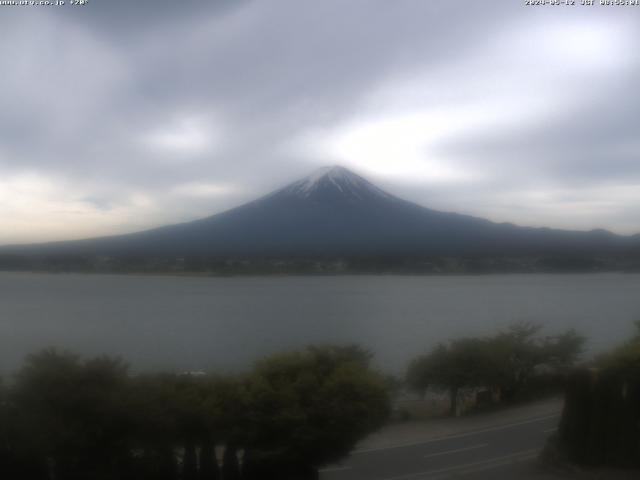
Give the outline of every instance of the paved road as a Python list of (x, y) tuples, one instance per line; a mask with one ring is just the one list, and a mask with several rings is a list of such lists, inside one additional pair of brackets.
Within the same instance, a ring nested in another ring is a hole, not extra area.
[(321, 480), (431, 480), (458, 477), (470, 480), (483, 479), (516, 479), (527, 478), (533, 469), (534, 460), (540, 452), (546, 440), (555, 429), (559, 419), (559, 413), (534, 417), (507, 424), (493, 426), (477, 430), (409, 444), (355, 451), (344, 463), (321, 470)]

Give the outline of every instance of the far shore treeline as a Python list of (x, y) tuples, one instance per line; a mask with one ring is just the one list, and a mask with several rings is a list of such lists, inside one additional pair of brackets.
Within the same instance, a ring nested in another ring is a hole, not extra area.
[(0, 253), (0, 271), (33, 272), (113, 273), (120, 274), (132, 273), (223, 276), (234, 275), (316, 275), (363, 274), (481, 274), (514, 273), (563, 273), (640, 272), (640, 252), (609, 253), (577, 252), (562, 251), (543, 254), (522, 253), (518, 255), (498, 254), (483, 254), (456, 256), (428, 255), (354, 255), (272, 256), (175, 256), (140, 255), (110, 256), (66, 254), (53, 254), (45, 255)]

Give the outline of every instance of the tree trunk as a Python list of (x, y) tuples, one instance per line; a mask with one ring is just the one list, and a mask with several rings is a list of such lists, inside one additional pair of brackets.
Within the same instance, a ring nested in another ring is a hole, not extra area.
[(241, 480), (239, 464), (237, 457), (237, 451), (235, 446), (231, 444), (227, 444), (224, 451), (222, 473), (223, 471), (223, 480)]
[(253, 457), (251, 450), (245, 448), (242, 465), (242, 480), (260, 480), (261, 478), (260, 472), (258, 467)]
[(457, 416), (458, 404), (458, 394), (459, 388), (457, 387), (452, 387), (450, 390), (450, 410), (449, 414), (453, 417)]
[(209, 439), (202, 440), (203, 441), (200, 453), (200, 462), (199, 460), (200, 467), (199, 471), (200, 475), (200, 480), (220, 480), (220, 472), (216, 457), (215, 456), (215, 444)]
[(186, 442), (183, 462), (182, 477), (183, 480), (197, 480), (197, 460), (195, 444), (192, 440)]
[(158, 470), (158, 480), (175, 480), (177, 477), (177, 472), (176, 457), (173, 449), (169, 446), (163, 446), (158, 448), (157, 452), (158, 460), (157, 466)]

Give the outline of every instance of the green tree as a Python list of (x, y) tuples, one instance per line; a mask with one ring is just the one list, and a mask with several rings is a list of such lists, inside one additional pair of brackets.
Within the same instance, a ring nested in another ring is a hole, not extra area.
[(14, 457), (12, 450), (12, 443), (10, 438), (9, 425), (10, 416), (8, 398), (8, 392), (4, 385), (2, 377), (0, 377), (0, 476), (9, 475), (13, 467)]
[(456, 415), (458, 407), (457, 399), (460, 389), (474, 387), (486, 386), (491, 384), (497, 368), (495, 363), (496, 359), (491, 349), (491, 343), (485, 339), (477, 338), (464, 338), (451, 341), (446, 344), (439, 344), (429, 353), (413, 360), (408, 369), (406, 377), (409, 387), (416, 391), (423, 393), (430, 387), (448, 391), (450, 398), (450, 415)]
[[(359, 439), (380, 425), (388, 412), (389, 402), (386, 380), (369, 368), (370, 354), (356, 347), (321, 347), (272, 357), (259, 362), (249, 375), (224, 377), (162, 374), (130, 376), (126, 365), (118, 359), (103, 357), (85, 360), (66, 352), (46, 350), (28, 357), (10, 389), (0, 387), (0, 476), (23, 480), (178, 480), (217, 480), (221, 475), (215, 457), (215, 445), (225, 445), (224, 479), (232, 480), (243, 475), (244, 479), (291, 479), (316, 478), (318, 465), (335, 460), (348, 453)], [(245, 458), (242, 468), (237, 456)]]
[(556, 440), (560, 453), (576, 463), (597, 466), (602, 465), (639, 468), (640, 464), (639, 448), (640, 444), (640, 364), (640, 324), (637, 323), (638, 333), (628, 341), (604, 355), (600, 356), (589, 369), (577, 370), (570, 375), (565, 398), (565, 405)]
[(634, 322), (636, 329), (635, 335), (631, 339), (607, 353), (599, 356), (596, 362), (596, 367), (608, 373), (628, 378), (636, 379), (640, 379), (640, 321)]
[(182, 480), (197, 480), (199, 469), (200, 471), (197, 455), (198, 450), (210, 435), (207, 423), (207, 413), (205, 409), (207, 398), (211, 395), (210, 384), (205, 377), (189, 375), (180, 375), (173, 378), (173, 399), (177, 430), (177, 439), (184, 451), (182, 466)]
[(574, 366), (579, 360), (584, 351), (584, 346), (587, 339), (572, 328), (556, 336), (546, 337), (542, 345), (544, 356), (544, 362), (548, 365), (560, 370), (565, 370)]
[[(218, 444), (226, 446), (223, 462), (224, 478), (236, 478), (239, 474), (239, 467), (237, 457), (236, 446), (243, 441), (248, 426), (247, 397), (245, 378), (238, 375), (211, 376), (208, 381), (210, 393), (205, 402), (205, 415), (209, 433), (203, 444), (202, 451), (211, 451), (211, 454), (201, 455), (201, 467), (204, 471), (204, 477), (214, 480), (220, 476), (218, 465), (213, 460), (213, 445)], [(202, 458), (208, 459), (203, 466)]]
[(13, 391), (0, 381), (0, 478), (18, 478), (22, 480), (48, 480), (48, 473), (44, 456), (35, 447), (33, 440), (27, 428), (26, 416), (17, 408)]
[(275, 355), (258, 363), (247, 382), (249, 424), (244, 444), (247, 451), (245, 455), (245, 479), (294, 479), (317, 478), (318, 466), (339, 460), (352, 450), (357, 441), (380, 426), (389, 413), (389, 398), (385, 379), (369, 367), (370, 354), (356, 347), (316, 347), (297, 352)]
[(13, 394), (17, 421), (22, 434), (30, 439), (30, 450), (37, 461), (47, 460), (51, 466), (52, 476), (62, 479), (87, 478), (123, 478), (122, 472), (126, 467), (131, 452), (128, 443), (130, 424), (124, 399), (127, 386), (127, 366), (118, 359), (103, 357), (83, 363), (74, 355), (54, 350), (46, 350), (37, 354), (29, 356), (17, 376)]
[(537, 335), (541, 329), (541, 326), (530, 322), (520, 322), (512, 325), (492, 339), (492, 348), (499, 360), (499, 367), (497, 373), (497, 385), (500, 389), (504, 400), (511, 401), (515, 399), (520, 391), (524, 388), (535, 371), (536, 367), (544, 362), (544, 353)]
[(490, 337), (480, 338), (473, 337), (457, 339), (438, 345), (428, 354), (415, 358), (409, 365), (406, 375), (406, 383), (413, 390), (424, 394), (429, 387), (448, 391), (450, 396), (450, 415), (456, 415), (458, 394), (461, 388), (487, 387), (500, 389), (504, 400), (513, 401), (527, 387), (539, 368), (545, 367), (556, 372), (565, 373), (578, 359), (582, 351), (585, 339), (572, 329), (555, 336), (539, 337), (540, 326), (527, 322), (512, 324), (508, 329)]
[(178, 475), (178, 468), (176, 451), (180, 445), (181, 427), (179, 421), (180, 409), (176, 396), (176, 376), (171, 374), (156, 374), (152, 375), (141, 375), (132, 379), (132, 387), (130, 393), (130, 402), (133, 416), (135, 420), (134, 441), (135, 449), (141, 452), (138, 461), (138, 469), (140, 478), (158, 480), (175, 480)]
[(558, 372), (562, 372), (574, 365), (579, 358), (583, 350), (585, 339), (574, 330), (569, 330), (559, 335), (540, 337), (541, 326), (530, 322), (520, 322), (512, 325), (505, 331), (501, 332), (490, 340), (492, 353), (495, 357), (494, 363), (497, 367), (494, 385), (500, 389), (504, 400), (509, 401), (515, 401), (521, 392), (528, 387), (529, 383), (540, 367)]

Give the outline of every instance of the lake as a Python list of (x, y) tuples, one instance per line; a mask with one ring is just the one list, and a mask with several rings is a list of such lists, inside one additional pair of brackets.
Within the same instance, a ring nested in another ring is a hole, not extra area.
[(552, 334), (572, 326), (589, 338), (589, 353), (599, 352), (623, 340), (633, 332), (632, 321), (640, 318), (640, 274), (436, 276), (239, 277), (223, 278), (152, 276), (14, 273), (1, 272), (0, 277), (0, 371), (14, 371), (26, 354), (51, 345), (90, 355), (105, 353), (123, 356), (137, 371), (161, 368), (181, 371), (208, 369), (231, 370), (245, 367), (261, 355), (315, 343), (359, 343), (374, 352), (377, 365), (392, 373), (402, 372), (410, 359), (440, 341), (462, 335), (490, 334), (516, 320), (529, 320), (545, 324), (545, 333)]

